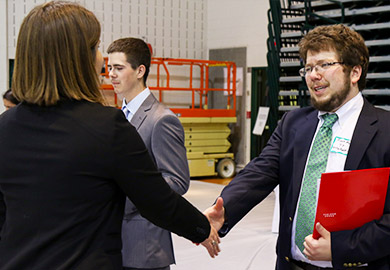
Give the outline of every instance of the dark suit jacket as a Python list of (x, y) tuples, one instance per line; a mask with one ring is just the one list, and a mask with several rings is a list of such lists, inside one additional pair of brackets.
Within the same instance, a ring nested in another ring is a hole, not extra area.
[[(222, 192), (227, 216), (227, 223), (220, 232), (225, 234), (251, 209), (260, 202), (279, 184), (280, 188), (280, 220), (279, 235), (277, 247), (277, 270), (291, 269), (287, 261), (291, 256), (291, 241), (292, 225), (296, 208), (306, 160), (318, 122), (318, 111), (312, 108), (303, 108), (285, 114), (272, 136), (260, 155), (249, 163)], [(333, 266), (337, 269), (344, 269), (344, 263), (368, 263), (370, 269), (381, 270), (390, 269), (390, 198), (388, 193), (383, 217), (379, 220), (370, 222), (359, 228), (349, 231), (331, 232), (332, 260)], [(375, 108), (365, 100), (364, 105), (353, 135), (345, 166), (345, 170), (361, 169), (390, 166), (390, 112)]]
[(120, 110), (84, 101), (63, 101), (56, 106), (44, 107), (22, 104), (2, 114), (0, 118), (0, 270), (103, 269), (122, 270), (121, 243), (121, 228), (124, 210), (125, 194), (134, 202), (141, 214), (159, 226), (172, 231), (195, 242), (203, 241), (209, 234), (210, 228), (207, 220), (203, 215), (169, 187), (155, 167), (142, 140), (134, 128), (128, 122)]
[[(186, 155), (186, 149), (184, 145), (184, 130), (178, 118), (170, 109), (160, 103), (151, 93), (145, 100), (131, 119), (131, 123), (137, 130), (144, 142), (158, 169), (165, 180), (173, 190), (182, 195), (188, 190), (190, 182), (188, 163)], [(154, 225), (140, 215), (139, 211), (130, 200), (126, 200), (125, 213), (122, 227), (123, 255), (123, 265), (127, 267), (140, 268), (161, 268), (169, 265), (175, 263), (171, 236), (170, 232)]]

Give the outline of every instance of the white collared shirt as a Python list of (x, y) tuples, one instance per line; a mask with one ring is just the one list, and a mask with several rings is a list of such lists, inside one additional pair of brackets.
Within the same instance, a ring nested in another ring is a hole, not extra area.
[[(326, 170), (325, 172), (337, 172), (344, 171), (345, 164), (351, 140), (359, 117), (363, 106), (364, 100), (360, 91), (358, 94), (335, 112), (338, 116), (338, 119), (332, 127), (332, 139)], [(303, 261), (316, 266), (323, 267), (332, 267), (332, 263), (328, 261), (310, 261), (303, 255), (295, 243), (295, 238), (296, 218), (299, 201), (298, 202), (294, 217), (291, 242), (291, 252), (294, 259), (299, 261)], [(312, 146), (317, 133), (324, 121), (324, 120), (321, 116), (328, 112), (319, 111), (318, 116), (319, 120), (316, 132), (312, 139)], [(318, 193), (319, 189), (317, 187), (317, 201), (318, 199)], [(308, 158), (307, 158), (305, 168), (306, 169)]]
[(122, 111), (126, 110), (124, 109), (126, 108), (129, 112), (128, 117), (127, 115), (127, 120), (130, 122), (133, 116), (134, 115), (145, 100), (151, 93), (150, 89), (148, 88), (146, 88), (128, 103), (126, 105), (126, 101), (127, 100), (123, 99), (122, 106)]

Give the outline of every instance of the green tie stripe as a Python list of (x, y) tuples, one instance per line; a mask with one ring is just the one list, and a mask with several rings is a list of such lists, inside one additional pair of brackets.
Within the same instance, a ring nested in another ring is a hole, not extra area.
[(327, 162), (332, 136), (332, 127), (338, 118), (337, 114), (325, 114), (323, 116), (324, 122), (317, 134), (313, 143), (306, 169), (301, 192), (297, 215), (296, 228), (295, 242), (302, 253), (304, 248), (303, 243), (306, 236), (312, 233), (314, 225), (317, 191), (317, 180), (320, 179), (321, 175), (326, 169)]

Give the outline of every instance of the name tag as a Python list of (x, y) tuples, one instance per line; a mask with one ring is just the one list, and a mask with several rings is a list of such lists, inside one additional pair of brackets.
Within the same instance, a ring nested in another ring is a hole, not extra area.
[(339, 137), (336, 136), (331, 147), (331, 148), (330, 152), (335, 153), (341, 154), (346, 156), (348, 154), (350, 143), (350, 139), (343, 138)]

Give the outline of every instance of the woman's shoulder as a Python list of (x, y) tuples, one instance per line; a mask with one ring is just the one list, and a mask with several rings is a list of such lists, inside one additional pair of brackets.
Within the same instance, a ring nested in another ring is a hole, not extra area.
[(83, 100), (84, 101), (70, 101), (69, 103), (73, 104), (74, 107), (78, 107), (84, 110), (90, 111), (93, 112), (107, 113), (114, 114), (121, 110), (118, 109), (118, 108), (111, 106), (105, 105), (99, 104), (101, 103), (96, 103)]
[(107, 120), (112, 121), (118, 117), (123, 115), (122, 111), (117, 108), (111, 106), (107, 106), (97, 103), (90, 102), (86, 101), (71, 101), (60, 105), (60, 107), (63, 107), (64, 111), (69, 112), (67, 113), (73, 114), (82, 119), (88, 119), (92, 121), (94, 120), (99, 121), (103, 121)]

